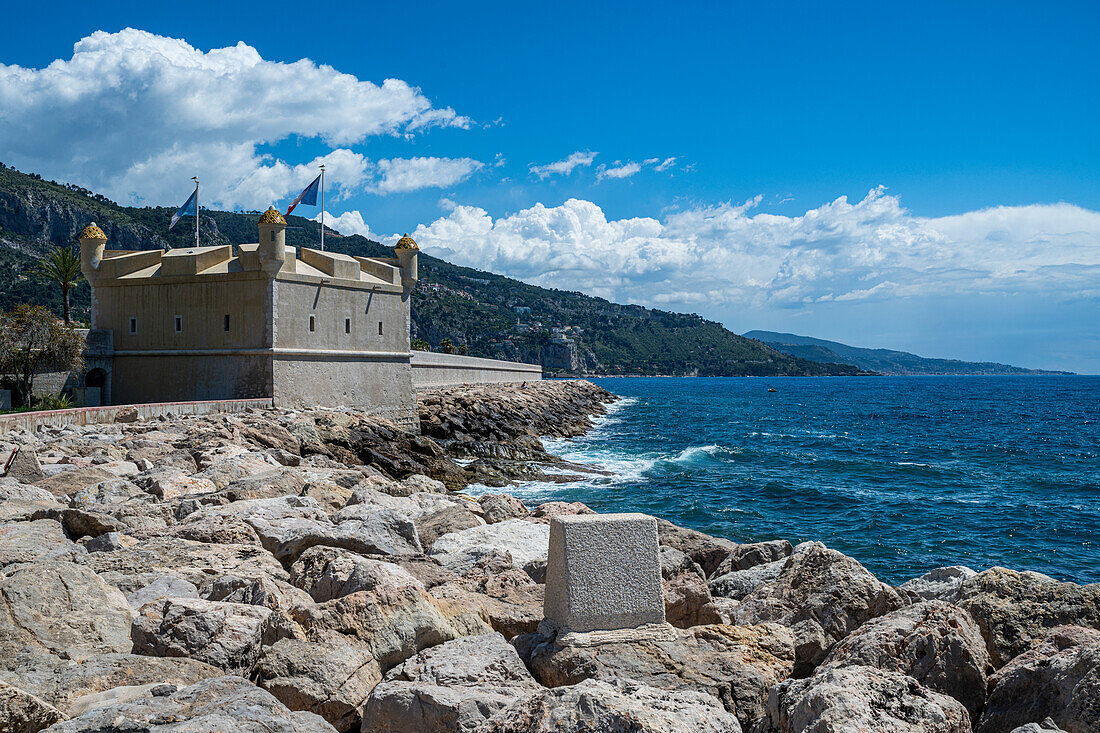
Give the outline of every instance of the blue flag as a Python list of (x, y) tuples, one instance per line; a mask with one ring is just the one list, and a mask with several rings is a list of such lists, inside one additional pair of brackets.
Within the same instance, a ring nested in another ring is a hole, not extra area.
[(171, 230), (181, 217), (188, 215), (197, 215), (197, 188), (172, 217), (169, 229)]
[(285, 216), (289, 216), (296, 206), (303, 203), (314, 207), (317, 203), (318, 192), (321, 179), (321, 175), (318, 175), (309, 186), (299, 194), (299, 195), (290, 205), (286, 212)]

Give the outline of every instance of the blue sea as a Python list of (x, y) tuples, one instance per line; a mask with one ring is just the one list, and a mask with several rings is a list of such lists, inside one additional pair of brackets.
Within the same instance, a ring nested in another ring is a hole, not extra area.
[(591, 380), (623, 398), (582, 439), (546, 441), (548, 450), (564, 458), (610, 470), (613, 476), (587, 476), (568, 484), (529, 483), (507, 489), (531, 504), (552, 500), (581, 501), (601, 512), (640, 511), (740, 543), (773, 539), (816, 540), (852, 556), (885, 581), (897, 584), (938, 566), (961, 564), (980, 570), (995, 565), (1035, 571), (1079, 583), (1100, 582), (1100, 377), (1034, 377), (738, 378), (615, 378)]

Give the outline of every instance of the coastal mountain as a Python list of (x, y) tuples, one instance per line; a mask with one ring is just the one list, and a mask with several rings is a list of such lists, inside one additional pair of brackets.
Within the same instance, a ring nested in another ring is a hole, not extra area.
[[(579, 293), (539, 287), (491, 273), (460, 267), (422, 252), (419, 261), (420, 282), (412, 297), (412, 336), (438, 349), (444, 339), (476, 356), (540, 363), (550, 375), (691, 375), (708, 376), (853, 375), (863, 372), (859, 367), (793, 356), (771, 346), (739, 336), (715, 322), (695, 316), (614, 303)], [(162, 207), (125, 207), (80, 186), (44, 180), (0, 164), (0, 310), (24, 302), (46, 305), (60, 312), (60, 296), (56, 287), (29, 277), (35, 259), (52, 246), (73, 244), (76, 233), (93, 220), (107, 233), (110, 249), (150, 249), (190, 246), (194, 240), (193, 219), (168, 232), (167, 224), (174, 210)], [(201, 211), (200, 240), (204, 246), (255, 242), (257, 212)], [(325, 249), (360, 256), (392, 256), (391, 248), (358, 235), (344, 236), (326, 228)], [(286, 236), (287, 245), (317, 247), (320, 241), (318, 223), (291, 215)], [(74, 318), (89, 318), (90, 288), (83, 282), (71, 295)]]
[(837, 342), (794, 334), (757, 330), (744, 333), (745, 338), (753, 339), (792, 356), (817, 361), (850, 364), (864, 370), (890, 375), (1014, 375), (1067, 374), (1071, 373), (1026, 368), (991, 362), (973, 362), (950, 359), (928, 358), (902, 351), (856, 347)]

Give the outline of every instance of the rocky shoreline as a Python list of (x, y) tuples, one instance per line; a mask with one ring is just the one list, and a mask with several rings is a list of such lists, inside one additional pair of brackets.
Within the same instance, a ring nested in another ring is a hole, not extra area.
[(42, 430), (2, 436), (3, 457), (19, 448), (0, 484), (0, 731), (478, 731), (485, 733), (548, 731), (709, 731), (767, 733), (878, 731), (1010, 733), (1100, 731), (1100, 586), (1062, 583), (1031, 572), (942, 568), (895, 588), (878, 580), (855, 560), (818, 543), (765, 542), (741, 545), (658, 520), (666, 615), (676, 632), (667, 639), (621, 637), (587, 647), (539, 633), (551, 516), (592, 512), (585, 505), (556, 502), (531, 508), (504, 492), (473, 498), (459, 491), (471, 482), (503, 487), (514, 480), (561, 480), (580, 469), (547, 453), (538, 437), (581, 435), (615, 397), (586, 381), (432, 389), (419, 395), (421, 435), (407, 433), (382, 420), (346, 410), (269, 411)]

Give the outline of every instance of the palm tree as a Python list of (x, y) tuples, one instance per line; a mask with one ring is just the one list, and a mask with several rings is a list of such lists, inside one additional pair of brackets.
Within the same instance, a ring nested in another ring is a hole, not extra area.
[(67, 324), (71, 322), (70, 305), (70, 300), (69, 296), (71, 288), (82, 280), (80, 256), (72, 247), (56, 247), (45, 254), (38, 262), (33, 274), (40, 279), (56, 282), (61, 288), (62, 294), (64, 322)]

